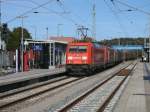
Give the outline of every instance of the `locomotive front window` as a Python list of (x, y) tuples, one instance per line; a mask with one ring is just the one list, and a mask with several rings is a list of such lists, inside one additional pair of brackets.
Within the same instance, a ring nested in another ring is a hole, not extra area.
[(69, 52), (77, 52), (78, 50), (78, 46), (71, 46), (69, 50)]
[(69, 52), (87, 52), (87, 46), (72, 46), (69, 48)]
[(81, 52), (86, 52), (87, 50), (87, 46), (79, 46), (79, 47), (78, 51)]

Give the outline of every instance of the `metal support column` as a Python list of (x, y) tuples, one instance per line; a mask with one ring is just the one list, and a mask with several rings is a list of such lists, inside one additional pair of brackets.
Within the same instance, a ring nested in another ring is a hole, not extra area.
[(148, 50), (148, 62), (150, 62), (150, 37), (149, 37)]
[(49, 53), (50, 59), (49, 57), (50, 61), (49, 59), (50, 63), (49, 61), (49, 67), (51, 67), (51, 42), (49, 45)]
[(53, 44), (53, 66), (55, 66), (55, 41)]

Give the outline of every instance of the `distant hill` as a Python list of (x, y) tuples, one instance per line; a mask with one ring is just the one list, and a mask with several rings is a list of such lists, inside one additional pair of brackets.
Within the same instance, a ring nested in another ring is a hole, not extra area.
[(109, 40), (103, 40), (99, 41), (100, 44), (109, 46), (114, 45), (119, 45), (119, 41), (120, 43), (120, 45), (143, 45), (144, 43), (144, 36), (143, 38), (141, 37), (137, 38), (122, 38), (118, 39), (120, 38), (116, 38)]

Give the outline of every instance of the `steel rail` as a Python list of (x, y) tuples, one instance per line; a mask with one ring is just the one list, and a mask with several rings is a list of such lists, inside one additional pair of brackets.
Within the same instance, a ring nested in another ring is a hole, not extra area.
[(124, 83), (127, 78), (131, 73), (137, 64), (137, 62), (132, 68), (131, 70), (130, 68), (128, 75), (125, 76), (125, 77), (119, 84), (115, 89), (104, 102), (100, 108), (99, 108), (97, 112), (103, 112), (105, 108), (111, 100), (116, 93), (119, 89), (123, 83)]
[[(83, 78), (78, 78), (73, 80), (72, 80), (59, 85), (52, 87), (42, 91), (36, 93), (28, 96), (26, 96), (22, 98), (9, 102), (5, 103), (6, 104), (1, 104), (0, 106), (0, 110), (1, 109), (8, 107), (12, 105), (23, 101), (36, 96), (43, 94), (49, 91), (51, 91), (55, 89), (57, 89), (64, 86), (77, 81), (82, 79)], [(41, 86), (40, 85), (40, 87), (41, 87)], [(30, 90), (31, 90), (31, 89), (30, 88)], [(21, 91), (21, 93), (22, 93), (22, 92)]]
[(44, 86), (45, 85), (51, 84), (56, 82), (64, 80), (70, 78), (68, 77), (63, 77), (62, 75), (62, 79), (60, 76), (60, 79), (56, 79), (54, 80), (52, 79), (47, 81), (41, 82), (40, 83), (27, 86), (19, 88), (13, 90), (7, 91), (1, 94), (0, 93), (0, 98), (8, 97), (8, 96), (16, 94), (29, 90)]
[(106, 78), (108, 79), (105, 79), (99, 84), (86, 92), (82, 95), (77, 98), (68, 104), (57, 110), (59, 112), (66, 112), (67, 111), (77, 104), (85, 98), (90, 94), (92, 93), (103, 85), (116, 76), (123, 70), (125, 69), (132, 64), (133, 64), (133, 62), (128, 65), (122, 68), (117, 72), (112, 75), (113, 76)]

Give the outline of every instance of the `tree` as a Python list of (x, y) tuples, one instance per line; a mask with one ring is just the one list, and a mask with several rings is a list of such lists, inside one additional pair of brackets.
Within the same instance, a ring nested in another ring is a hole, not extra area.
[(127, 38), (116, 38), (109, 40), (105, 40), (99, 41), (100, 44), (109, 46), (114, 45), (119, 45), (120, 42), (120, 45), (143, 45), (144, 43), (144, 37), (134, 38), (129, 38), (125, 37)]
[[(6, 46), (7, 46), (7, 50), (14, 50), (18, 48), (19, 48), (21, 41), (22, 34), (21, 31), (22, 33), (22, 28), (21, 27), (17, 27), (16, 29), (15, 27), (11, 33), (11, 35), (9, 39), (8, 38), (8, 42)], [(30, 34), (27, 29), (23, 28), (23, 33), (24, 37), (23, 35), (24, 39), (31, 39), (32, 38)]]

